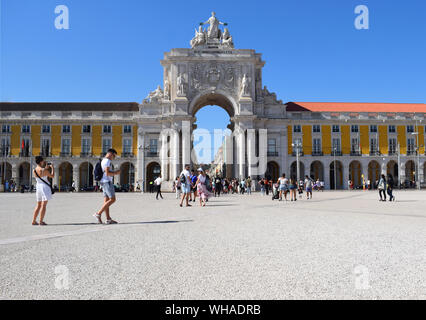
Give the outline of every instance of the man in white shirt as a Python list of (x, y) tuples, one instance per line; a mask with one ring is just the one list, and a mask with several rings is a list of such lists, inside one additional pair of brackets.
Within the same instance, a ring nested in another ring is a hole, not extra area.
[(117, 222), (111, 219), (109, 212), (109, 207), (116, 201), (115, 192), (114, 186), (112, 181), (114, 175), (120, 174), (120, 170), (112, 171), (112, 165), (111, 160), (114, 160), (117, 154), (117, 151), (113, 149), (108, 149), (107, 153), (101, 163), (103, 174), (100, 184), (102, 188), (104, 196), (104, 204), (98, 212), (93, 215), (97, 220), (99, 224), (102, 224), (101, 215), (104, 211), (107, 219), (107, 224), (117, 224)]
[(159, 194), (162, 200), (163, 198), (161, 192), (161, 184), (163, 180), (161, 176), (161, 174), (154, 180), (154, 184), (157, 190), (156, 198), (158, 201), (158, 199)]
[(192, 182), (190, 176), (190, 166), (186, 165), (184, 170), (183, 170), (178, 178), (181, 179), (182, 199), (181, 197), (180, 207), (184, 206), (183, 205), (183, 202), (186, 198), (186, 206), (191, 206), (189, 203), (189, 199), (191, 192)]
[(304, 182), (305, 188), (307, 195), (307, 199), (312, 199), (312, 195), (313, 183), (312, 179), (307, 175), (305, 176), (305, 180)]

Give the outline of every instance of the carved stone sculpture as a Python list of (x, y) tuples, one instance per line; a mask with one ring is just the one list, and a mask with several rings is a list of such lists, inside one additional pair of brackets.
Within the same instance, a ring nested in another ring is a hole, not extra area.
[(245, 73), (241, 81), (241, 91), (240, 95), (243, 96), (250, 96), (250, 78), (247, 77), (247, 73), (246, 75)]
[(185, 81), (184, 77), (182, 73), (180, 73), (177, 78), (177, 95), (180, 96), (185, 96)]

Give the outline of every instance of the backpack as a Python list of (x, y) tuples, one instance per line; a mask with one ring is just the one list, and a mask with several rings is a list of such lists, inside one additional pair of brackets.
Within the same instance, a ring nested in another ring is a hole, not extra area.
[(180, 178), (181, 185), (182, 184), (186, 184), (186, 178), (184, 174), (182, 174)]
[(94, 171), (94, 177), (96, 181), (100, 181), (103, 177), (103, 173), (104, 175), (101, 164), (101, 160), (99, 160), (95, 166)]

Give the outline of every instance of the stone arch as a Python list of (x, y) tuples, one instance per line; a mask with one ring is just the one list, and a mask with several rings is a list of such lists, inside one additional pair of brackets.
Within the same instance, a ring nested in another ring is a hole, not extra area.
[[(295, 161), (291, 164), (290, 169), (290, 178), (295, 179), (297, 179), (297, 161)], [(303, 162), (299, 160), (299, 179), (303, 179), (305, 175), (305, 166)]]
[(398, 179), (398, 164), (396, 161), (392, 160), (387, 163), (387, 169), (386, 171), (387, 175), (391, 175), (396, 183)]
[(154, 161), (151, 162), (146, 165), (146, 186), (149, 191), (150, 184), (150, 183), (154, 181), (158, 176), (161, 172), (161, 166), (158, 162)]
[(32, 177), (30, 171), (30, 163), (25, 161), (23, 162), (21, 162), (18, 167), (18, 185), (20, 186), (22, 185), (29, 186), (32, 179)]
[(124, 187), (125, 189), (132, 190), (131, 185), (132, 187), (135, 183), (135, 167), (133, 163), (129, 162), (125, 162), (121, 164), (120, 169), (120, 184), (122, 188)]
[(317, 180), (324, 181), (324, 166), (322, 162), (318, 160), (316, 160), (312, 162), (310, 166), (310, 177), (316, 181)]
[(353, 183), (354, 189), (358, 187), (362, 186), (362, 181), (361, 177), (362, 173), (362, 165), (360, 161), (356, 160), (353, 160), (349, 165), (349, 178)]
[(66, 161), (60, 164), (58, 168), (58, 172), (59, 184), (61, 191), (63, 190), (67, 191), (70, 190), (72, 184), (73, 178), (73, 167), (71, 163)]
[(416, 166), (414, 161), (412, 160), (408, 160), (405, 164), (405, 177), (411, 187), (416, 180)]
[(194, 97), (189, 105), (188, 113), (193, 116), (203, 107), (209, 105), (216, 105), (221, 107), (226, 110), (232, 120), (235, 115), (239, 114), (238, 109), (238, 105), (236, 101), (227, 93), (221, 90), (216, 90), (213, 92), (209, 90), (205, 91), (199, 93)]
[(267, 164), (267, 169), (265, 173), (265, 177), (268, 179), (272, 179), (274, 182), (277, 181), (280, 175), (279, 169), (279, 165), (277, 162), (273, 161), (269, 161)]
[(373, 160), (369, 162), (368, 167), (368, 180), (370, 180), (370, 185), (373, 187), (371, 188), (376, 188), (376, 181), (378, 182), (379, 178), (380, 180), (381, 167), (379, 163), (375, 160)]
[[(335, 189), (343, 189), (344, 184), (343, 183), (343, 166), (342, 162), (338, 161), (332, 161), (330, 164), (330, 189), (334, 190)], [(336, 171), (334, 167), (336, 162)], [(335, 171), (336, 173), (336, 178), (335, 175)]]
[(94, 168), (92, 164), (90, 162), (86, 161), (87, 162), (82, 162), (79, 167), (79, 188), (88, 188), (93, 187), (93, 172)]
[(2, 184), (5, 184), (6, 181), (10, 181), (12, 177), (12, 165), (9, 163), (5, 161), (4, 162), (0, 162), (0, 180)]

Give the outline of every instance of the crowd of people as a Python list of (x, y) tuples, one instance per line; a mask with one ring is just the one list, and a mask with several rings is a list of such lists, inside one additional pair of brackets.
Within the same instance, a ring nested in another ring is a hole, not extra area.
[[(187, 165), (173, 183), (173, 189), (179, 202), (180, 207), (186, 206), (191, 207), (191, 202), (195, 202), (198, 196), (200, 206), (205, 207), (210, 197), (218, 197), (222, 194), (250, 194), (259, 186), (261, 195), (267, 196), (272, 192), (272, 200), (287, 201), (296, 201), (303, 197), (303, 193), (306, 193), (306, 199), (312, 199), (313, 190), (324, 191), (324, 181), (311, 179), (308, 175), (298, 181), (295, 177), (287, 178), (284, 173), (276, 181), (266, 177), (254, 182), (250, 177), (242, 179), (232, 178), (234, 179), (223, 178), (218, 175), (214, 177), (210, 177), (203, 168), (192, 169)], [(97, 189), (103, 192), (104, 200), (100, 209), (93, 214), (98, 224), (102, 224), (102, 214), (106, 214), (106, 224), (116, 224), (117, 222), (110, 217), (110, 206), (116, 202), (115, 194), (116, 188), (113, 182), (113, 177), (120, 174), (120, 170), (113, 170), (112, 162), (118, 153), (113, 149), (109, 149), (104, 158), (96, 164), (94, 171)], [(55, 172), (53, 165), (38, 155), (35, 159), (37, 165), (33, 172), (36, 183), (36, 196), (37, 204), (33, 216), (32, 225), (46, 225), (44, 219), (47, 204), (55, 190), (48, 178), (53, 179)], [(396, 201), (393, 192), (395, 183), (391, 175), (382, 175), (376, 184), (379, 193), (380, 201), (386, 201), (388, 195), (390, 201)], [(163, 181), (161, 174), (149, 185), (156, 190), (156, 199), (164, 199), (160, 189)], [(139, 182), (134, 189), (140, 190)], [(71, 188), (75, 189), (74, 181)], [(10, 188), (15, 188), (12, 184)]]

